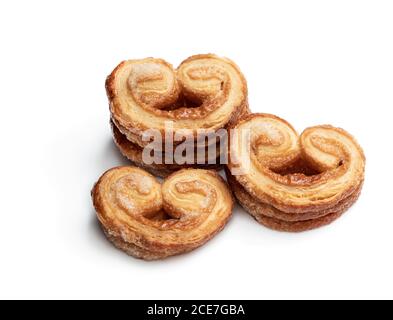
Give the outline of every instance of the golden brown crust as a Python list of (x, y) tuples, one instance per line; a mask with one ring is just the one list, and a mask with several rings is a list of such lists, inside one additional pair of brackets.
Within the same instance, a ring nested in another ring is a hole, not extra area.
[(309, 230), (324, 226), (331, 223), (338, 218), (354, 204), (358, 198), (361, 192), (361, 186), (352, 194), (341, 202), (335, 207), (329, 210), (318, 212), (313, 212), (306, 214), (290, 214), (286, 212), (283, 212), (272, 206), (261, 202), (251, 196), (230, 174), (227, 169), (226, 171), (227, 181), (240, 205), (252, 216), (260, 223), (265, 226), (278, 231), (295, 232), (300, 232)]
[[(219, 159), (220, 158), (216, 159), (215, 164), (175, 164), (177, 163), (169, 164), (155, 164), (157, 163), (148, 164), (144, 162), (142, 157), (143, 149), (138, 145), (129, 141), (126, 136), (122, 134), (111, 120), (111, 125), (113, 136), (114, 142), (123, 156), (130, 160), (132, 164), (146, 170), (154, 175), (164, 178), (173, 173), (181, 169), (188, 168), (197, 168), (209, 170), (221, 170), (224, 166), (220, 164)], [(162, 156), (165, 158), (165, 155)]]
[(248, 116), (251, 112), (249, 106), (248, 100), (246, 100), (243, 105), (239, 108), (237, 113), (232, 117), (228, 123), (225, 128), (228, 129), (237, 123), (242, 119)]
[[(173, 69), (171, 65), (161, 59), (150, 58), (139, 60), (124, 61), (118, 65), (107, 79), (106, 86), (112, 119), (120, 131), (127, 136), (127, 139), (141, 146), (146, 146), (146, 142), (142, 140), (142, 133), (148, 129), (155, 129), (160, 131), (163, 137), (165, 132), (165, 122), (173, 120), (175, 131), (187, 129), (195, 136), (196, 130), (201, 128), (215, 131), (222, 128), (235, 121), (248, 110), (247, 101), (247, 86), (246, 81), (240, 70), (231, 60), (211, 54), (193, 56), (182, 62), (177, 70)], [(190, 107), (179, 107), (173, 108), (172, 105), (184, 98), (197, 106)]]
[(299, 137), (291, 125), (284, 120), (270, 114), (252, 114), (244, 118), (231, 128), (239, 130), (250, 130), (250, 140), (251, 146), (246, 153), (241, 147), (247, 142), (239, 135), (231, 136), (229, 169), (235, 169), (241, 166), (249, 160), (249, 167), (245, 174), (232, 176), (227, 169), (228, 181), (241, 205), (261, 223), (275, 229), (290, 231), (300, 231), (307, 230), (327, 224), (337, 218), (355, 202), (359, 195), (364, 181), (365, 159), (363, 151), (353, 137), (343, 130), (329, 126), (318, 126), (306, 129)]
[(170, 175), (164, 182), (162, 186), (147, 172), (135, 167), (118, 167), (107, 171), (97, 182), (92, 191), (92, 197), (97, 216), (108, 239), (117, 247), (133, 256), (147, 260), (156, 260), (191, 251), (202, 245), (223, 229), (230, 217), (233, 209), (233, 199), (225, 181), (214, 171), (198, 169), (184, 169)]

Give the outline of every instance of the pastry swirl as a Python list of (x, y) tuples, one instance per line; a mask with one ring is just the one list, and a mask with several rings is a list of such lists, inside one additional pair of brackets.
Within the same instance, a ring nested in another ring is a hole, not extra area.
[(107, 237), (114, 245), (132, 256), (148, 260), (162, 259), (171, 256), (191, 251), (202, 245), (224, 228), (232, 213), (233, 203), (232, 196), (224, 180), (214, 171), (198, 169), (185, 169), (178, 171), (167, 178), (162, 185), (151, 175), (142, 169), (134, 167), (116, 167), (103, 174), (92, 190), (92, 197), (97, 216)]
[[(308, 128), (299, 136), (290, 124), (274, 115), (264, 114), (252, 114), (243, 119), (233, 127), (234, 131), (230, 144), (230, 159), (227, 172), (228, 179), (239, 202), (261, 223), (275, 229), (287, 231), (301, 231), (318, 227), (331, 222), (348, 209), (358, 198), (364, 181), (365, 161), (364, 153), (353, 137), (344, 130), (326, 125)], [(245, 174), (232, 176), (229, 170), (240, 169), (244, 170)], [(239, 133), (243, 130), (249, 130), (250, 134), (248, 138)], [(284, 173), (288, 168), (292, 168), (290, 173)], [(249, 168), (241, 168), (245, 164), (249, 164)], [(304, 167), (311, 173), (305, 174)], [(241, 147), (250, 144), (249, 148)], [(298, 165), (300, 170), (295, 170)]]
[(109, 100), (112, 120), (120, 131), (132, 142), (143, 147), (148, 143), (142, 139), (143, 132), (148, 129), (158, 129), (165, 137), (165, 123), (172, 120), (174, 133), (186, 130), (195, 137), (197, 129), (205, 129), (215, 131), (235, 122), (239, 117), (248, 112), (246, 80), (237, 66), (231, 60), (211, 54), (193, 56), (182, 62), (176, 71), (165, 60), (152, 58), (125, 61), (119, 64), (107, 79), (106, 84), (107, 93)]

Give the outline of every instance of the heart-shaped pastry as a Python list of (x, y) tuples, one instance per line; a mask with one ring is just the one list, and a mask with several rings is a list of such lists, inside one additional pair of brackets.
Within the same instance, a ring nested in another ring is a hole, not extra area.
[(148, 260), (162, 259), (171, 256), (191, 251), (201, 246), (223, 229), (231, 215), (233, 207), (233, 198), (224, 180), (214, 171), (199, 169), (185, 169), (178, 171), (167, 178), (162, 185), (150, 174), (138, 167), (117, 167), (106, 172), (95, 185), (92, 191), (92, 197), (97, 216), (107, 237), (114, 245), (132, 256)]
[(143, 147), (149, 142), (142, 139), (142, 135), (146, 130), (153, 129), (158, 130), (165, 139), (166, 122), (171, 121), (173, 133), (187, 131), (195, 137), (197, 129), (206, 129), (214, 132), (233, 123), (248, 111), (247, 96), (247, 86), (245, 78), (235, 63), (226, 58), (222, 58), (212, 54), (193, 56), (182, 62), (176, 71), (165, 60), (152, 58), (125, 61), (119, 64), (107, 79), (106, 87), (110, 105), (111, 117), (116, 126), (127, 138), (131, 142)]
[(312, 229), (329, 223), (336, 219), (356, 201), (361, 191), (364, 179), (365, 165), (365, 157), (362, 149), (351, 135), (342, 129), (326, 125), (308, 128), (299, 136), (290, 124), (277, 116), (266, 114), (252, 114), (247, 116), (232, 127), (228, 168), (227, 173), (228, 180), (238, 200), (247, 211), (259, 222), (271, 228), (284, 231), (302, 231)]

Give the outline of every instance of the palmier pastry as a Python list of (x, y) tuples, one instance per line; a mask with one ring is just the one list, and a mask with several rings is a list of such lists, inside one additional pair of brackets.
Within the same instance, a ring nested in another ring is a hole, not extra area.
[(151, 175), (138, 167), (118, 167), (108, 171), (101, 177), (92, 190), (92, 197), (97, 216), (108, 239), (118, 248), (135, 257), (150, 260), (160, 259), (190, 251), (202, 245), (223, 229), (231, 215), (233, 207), (233, 199), (225, 181), (214, 171), (198, 169), (183, 169), (169, 176), (162, 185)]
[[(128, 140), (125, 135), (121, 133), (117, 127), (111, 121), (111, 127), (112, 129), (114, 142), (120, 151), (122, 155), (131, 161), (131, 163), (150, 172), (152, 174), (164, 178), (178, 170), (185, 168), (202, 168), (206, 169), (219, 170), (223, 167), (220, 163), (220, 159), (221, 151), (220, 149), (216, 151), (216, 157), (210, 162), (208, 158), (204, 159), (206, 164), (180, 164), (176, 163), (168, 164), (165, 163), (165, 154), (161, 156), (162, 163), (153, 163), (155, 162), (149, 164), (143, 161), (143, 148), (136, 144)], [(208, 151), (205, 150), (206, 157), (208, 156)], [(196, 153), (199, 151), (195, 151), (195, 155)], [(212, 164), (208, 164), (211, 162)]]
[(174, 70), (170, 64), (160, 59), (149, 58), (140, 60), (130, 60), (120, 63), (107, 79), (106, 86), (112, 120), (121, 133), (125, 135), (129, 141), (142, 147), (146, 146), (150, 142), (143, 139), (144, 132), (149, 129), (154, 129), (161, 133), (164, 139), (168, 129), (165, 124), (171, 122), (173, 134), (179, 134), (185, 139), (189, 136), (195, 138), (198, 129), (210, 130), (214, 132), (234, 123), (242, 116), (248, 112), (246, 80), (236, 65), (228, 59), (211, 54), (193, 56), (182, 62), (177, 70)]
[(231, 134), (229, 162), (227, 172), (228, 181), (241, 205), (260, 223), (273, 229), (284, 231), (303, 231), (329, 224), (340, 216), (356, 201), (361, 191), (364, 179), (365, 163), (365, 157), (361, 148), (352, 136), (342, 129), (326, 125), (308, 128), (299, 136), (289, 123), (273, 115), (265, 114), (253, 114), (245, 117), (232, 127)]

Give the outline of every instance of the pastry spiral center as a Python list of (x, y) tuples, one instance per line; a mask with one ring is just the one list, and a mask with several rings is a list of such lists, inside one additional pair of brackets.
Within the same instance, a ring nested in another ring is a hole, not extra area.
[(179, 181), (170, 186), (164, 196), (164, 201), (172, 204), (171, 209), (167, 211), (169, 215), (174, 218), (186, 220), (200, 216), (202, 214), (212, 212), (212, 211), (216, 204), (217, 198), (217, 193), (214, 187), (205, 181), (197, 180), (187, 180), (185, 181)]
[(182, 194), (194, 193), (195, 200), (197, 200), (198, 197), (200, 201), (195, 201), (197, 203), (199, 203), (201, 209), (205, 210), (205, 209), (210, 211), (215, 201), (215, 190), (209, 185), (203, 183), (199, 181), (190, 181), (188, 182), (176, 183), (176, 191)]
[(162, 207), (162, 202), (160, 186), (150, 177), (139, 173), (140, 172), (133, 172), (122, 177), (114, 184), (115, 196), (118, 206), (120, 207), (129, 214), (134, 215), (141, 215), (145, 216), (151, 213), (158, 211)]
[(309, 138), (311, 143), (310, 148), (314, 149), (313, 153), (314, 161), (317, 161), (320, 167), (325, 171), (337, 168), (340, 164), (345, 162), (350, 157), (344, 145), (343, 145), (336, 140), (314, 135)]
[(251, 123), (249, 127), (245, 126), (251, 131), (250, 143), (251, 141), (251, 150), (255, 164), (274, 170), (278, 170), (287, 166), (297, 158), (300, 152), (298, 142), (298, 137), (295, 131), (289, 127), (273, 119), (269, 119), (268, 121)]
[(186, 89), (188, 89), (188, 94), (194, 95), (201, 100), (213, 97), (220, 93), (223, 90), (224, 84), (227, 80), (227, 75), (225, 71), (218, 67), (214, 66), (200, 66), (198, 67), (193, 67), (188, 70), (187, 69), (185, 81)]
[(170, 69), (163, 65), (151, 62), (146, 62), (144, 63), (132, 65), (127, 83), (132, 96), (136, 102), (155, 108), (161, 108), (165, 106), (164, 101), (166, 96), (170, 94), (177, 86), (175, 77)]

